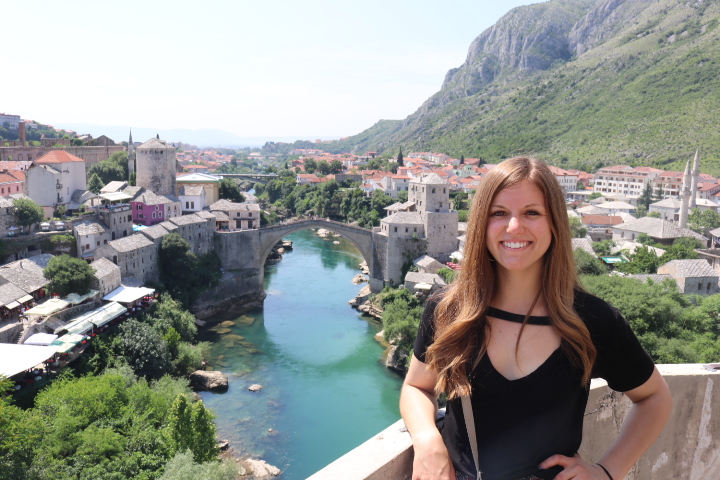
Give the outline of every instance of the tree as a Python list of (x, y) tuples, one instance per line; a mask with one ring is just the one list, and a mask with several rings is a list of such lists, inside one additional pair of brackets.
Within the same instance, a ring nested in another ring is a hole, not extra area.
[(638, 206), (643, 205), (646, 211), (649, 210), (649, 206), (653, 201), (653, 193), (651, 184), (647, 183), (641, 195), (638, 200)]
[(602, 194), (599, 192), (593, 192), (593, 193), (589, 195), (588, 199), (589, 201), (602, 197)]
[(641, 218), (646, 216), (648, 211), (647, 210), (647, 209), (643, 204), (638, 204), (635, 211), (635, 217), (637, 218)]
[(571, 231), (573, 238), (584, 238), (587, 234), (587, 228), (584, 227), (581, 220), (577, 217), (573, 217), (569, 218)]
[(404, 166), (404, 157), (402, 152), (402, 148), (400, 146), (399, 151), (397, 158), (397, 162), (398, 166)]
[(219, 183), (219, 198), (229, 200), (233, 202), (240, 203), (244, 202), (245, 198), (242, 193), (237, 183), (232, 180), (228, 178), (222, 178)]
[(584, 183), (580, 181), (578, 181), (576, 185), (576, 190), (582, 191), (587, 189)]
[(610, 256), (612, 248), (616, 246), (616, 243), (612, 240), (604, 240), (599, 242), (593, 242), (592, 247), (595, 253), (600, 257), (605, 256)]
[(632, 274), (653, 274), (657, 272), (657, 268), (661, 264), (655, 252), (646, 246), (635, 248), (634, 254), (626, 253), (624, 255), (628, 258), (629, 262), (615, 264), (615, 269), (622, 272)]
[(705, 230), (715, 229), (720, 227), (720, 214), (713, 210), (709, 209), (701, 212), (698, 208), (693, 208), (688, 218), (688, 227), (692, 230), (698, 233), (703, 234)]
[(459, 163), (460, 166), (464, 165), (465, 161), (464, 155), (461, 155)]
[(45, 217), (43, 209), (35, 202), (28, 198), (20, 198), (13, 201), (14, 213), (20, 226), (27, 228), (36, 223), (43, 221), (44, 217)]
[(83, 295), (89, 292), (94, 276), (95, 270), (86, 262), (81, 259), (66, 255), (54, 256), (43, 271), (44, 277), (50, 281), (47, 288), (52, 292), (64, 296), (73, 293)]
[(608, 269), (600, 259), (580, 248), (576, 248), (574, 252), (575, 261), (578, 274), (597, 275), (601, 275), (607, 273)]
[(99, 194), (104, 185), (100, 177), (97, 173), (93, 173), (90, 177), (87, 184), (87, 189), (95, 194)]
[(135, 374), (146, 379), (158, 379), (173, 370), (170, 354), (166, 343), (158, 332), (149, 325), (131, 318), (120, 326), (120, 337), (122, 353)]
[(97, 174), (104, 185), (112, 181), (124, 181), (128, 180), (129, 169), (128, 166), (128, 157), (127, 152), (116, 152), (110, 156), (107, 160), (102, 161), (92, 166), (88, 169), (86, 174), (89, 180), (94, 174)]
[(659, 212), (655, 211), (652, 211), (647, 214), (647, 217), (652, 218), (661, 218), (661, 216)]
[(338, 174), (343, 173), (344, 169), (343, 163), (340, 160), (336, 159), (330, 163), (330, 173), (334, 174)]

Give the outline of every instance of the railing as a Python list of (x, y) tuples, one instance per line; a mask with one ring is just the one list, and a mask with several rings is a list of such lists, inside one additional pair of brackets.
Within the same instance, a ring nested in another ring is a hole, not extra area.
[[(671, 479), (676, 480), (707, 480), (720, 478), (720, 409), (716, 408), (720, 401), (720, 371), (699, 364), (657, 365), (668, 385), (674, 398), (674, 408), (670, 419), (661, 436), (637, 463), (628, 478), (635, 480)], [(400, 420), (313, 475), (306, 480), (410, 480), (412, 473), (412, 442), (403, 421)], [(583, 442), (579, 452), (582, 457), (594, 461), (598, 460), (616, 438), (620, 423), (628, 412), (631, 403), (625, 395), (610, 390), (605, 381), (593, 380), (584, 423)]]

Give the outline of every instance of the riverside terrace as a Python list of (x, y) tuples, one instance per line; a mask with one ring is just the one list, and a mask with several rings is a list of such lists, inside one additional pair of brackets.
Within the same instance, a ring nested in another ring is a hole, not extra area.
[[(674, 400), (673, 412), (667, 425), (658, 440), (641, 458), (625, 478), (629, 480), (715, 480), (720, 478), (720, 411), (717, 407), (720, 403), (720, 364), (703, 365), (697, 364), (657, 365), (669, 386)], [(306, 480), (407, 480), (411, 479), (413, 454), (411, 440), (403, 421), (399, 421), (310, 477)], [(579, 453), (585, 459), (596, 462), (618, 434), (621, 423), (632, 404), (622, 393), (611, 391), (604, 380), (593, 380), (584, 422), (583, 441)]]

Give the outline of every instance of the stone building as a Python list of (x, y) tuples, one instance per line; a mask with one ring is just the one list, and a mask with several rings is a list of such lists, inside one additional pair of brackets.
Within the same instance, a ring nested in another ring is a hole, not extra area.
[(90, 265), (95, 271), (91, 287), (91, 288), (100, 291), (100, 297), (103, 297), (117, 288), (121, 285), (121, 277), (120, 268), (111, 261), (105, 258), (100, 258), (94, 261)]
[(185, 214), (202, 211), (207, 205), (207, 195), (205, 190), (202, 185), (178, 185), (178, 197), (180, 201), (182, 209), (182, 213)]
[(424, 175), (418, 180), (414, 180), (411, 184), (408, 201), (416, 203), (416, 207), (422, 219), (425, 229), (425, 235), (427, 239), (427, 249), (426, 253), (441, 262), (448, 262), (450, 253), (457, 250), (458, 243), (457, 239), (458, 233), (458, 212), (450, 210), (450, 202), (449, 198), (450, 183), (433, 173), (428, 175)]
[(212, 213), (221, 212), (227, 216), (228, 227), (229, 231), (256, 229), (260, 227), (260, 206), (255, 203), (238, 203), (232, 202), (226, 199), (222, 199), (212, 204), (209, 208)]
[(26, 173), (27, 195), (35, 202), (42, 207), (47, 217), (51, 217), (56, 205), (68, 205), (75, 190), (87, 191), (86, 180), (85, 160), (61, 150), (54, 150), (34, 161), (34, 165)]
[(658, 268), (657, 275), (668, 275), (675, 279), (679, 290), (684, 294), (711, 295), (718, 293), (718, 282), (719, 278), (718, 274), (705, 259), (688, 259), (686, 260), (673, 260)]
[(177, 228), (177, 233), (190, 243), (193, 253), (197, 255), (203, 255), (214, 249), (215, 217), (204, 218), (196, 213), (191, 215), (185, 215), (169, 219), (168, 223), (174, 224)]
[(170, 222), (163, 222), (163, 224), (154, 225), (154, 226), (140, 230), (139, 234), (146, 236), (149, 240), (153, 242), (159, 250), (162, 240), (164, 236), (171, 232), (167, 229), (164, 225)]
[(7, 199), (3, 197), (0, 197), (0, 238), (7, 237), (11, 227), (17, 227), (17, 220), (14, 214), (14, 208), (12, 199)]
[(145, 236), (140, 234), (135, 234), (127, 237), (111, 241), (97, 249), (95, 255), (95, 259), (103, 257), (111, 261), (119, 267), (122, 278), (133, 276), (141, 283), (149, 281), (155, 281), (158, 277), (158, 250), (155, 244)]
[(175, 147), (167, 143), (163, 140), (152, 138), (136, 148), (136, 185), (144, 188), (158, 195), (176, 195), (176, 168)]
[(73, 234), (76, 240), (78, 254), (83, 260), (92, 261), (95, 256), (95, 252), (100, 246), (105, 245), (112, 240), (110, 231), (102, 222), (94, 220), (89, 220), (73, 224)]

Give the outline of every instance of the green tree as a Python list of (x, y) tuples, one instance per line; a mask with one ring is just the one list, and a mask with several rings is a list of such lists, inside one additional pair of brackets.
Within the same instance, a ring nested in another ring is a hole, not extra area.
[(344, 169), (343, 163), (340, 160), (336, 159), (330, 163), (330, 173), (334, 174), (338, 174), (343, 173)]
[(659, 267), (672, 260), (681, 259), (696, 259), (700, 257), (694, 250), (699, 248), (703, 248), (702, 242), (697, 239), (686, 237), (682, 237), (674, 240), (673, 244), (665, 249), (665, 253), (659, 258)]
[(243, 475), (244, 471), (241, 467), (229, 461), (218, 462), (214, 461), (202, 463), (198, 463), (194, 461), (192, 452), (188, 450), (185, 452), (178, 452), (167, 464), (164, 469), (163, 475), (159, 477), (159, 480), (194, 480), (201, 479), (224, 480), (236, 480), (239, 474)]
[(453, 282), (456, 278), (458, 272), (448, 267), (442, 267), (436, 272), (448, 285)]
[[(402, 152), (402, 148), (400, 146), (399, 151), (397, 158), (397, 163), (400, 167), (404, 166), (404, 157)], [(464, 157), (461, 157), (461, 164), (463, 163)]]
[(158, 332), (149, 325), (131, 318), (120, 326), (120, 340), (123, 355), (137, 376), (149, 379), (157, 379), (173, 370), (170, 354), (166, 343)]
[(599, 192), (593, 192), (593, 193), (589, 195), (588, 199), (589, 201), (592, 200), (602, 197), (602, 194)]
[(701, 212), (698, 208), (693, 208), (688, 218), (688, 227), (692, 230), (698, 233), (703, 234), (705, 230), (715, 229), (720, 227), (720, 214), (713, 210), (709, 209)]
[(0, 479), (20, 479), (25, 477), (25, 473), (30, 466), (34, 455), (34, 450), (37, 443), (42, 437), (44, 432), (44, 427), (30, 411), (23, 410), (10, 404), (12, 397), (8, 395), (13, 382), (4, 377), (0, 376)]
[(219, 183), (219, 198), (229, 200), (233, 202), (240, 203), (244, 202), (245, 198), (236, 182), (229, 178), (222, 178)]
[(625, 253), (625, 256), (628, 258), (629, 262), (615, 264), (615, 269), (621, 272), (632, 274), (652, 274), (656, 273), (660, 261), (654, 251), (645, 246), (634, 249), (634, 253)]
[(192, 411), (193, 451), (195, 460), (199, 462), (204, 462), (216, 459), (218, 454), (218, 450), (216, 436), (216, 428), (213, 414), (208, 410), (203, 402), (199, 401), (194, 403)]
[(587, 228), (584, 227), (580, 218), (576, 217), (569, 217), (571, 231), (573, 238), (584, 238), (587, 234)]
[(147, 320), (155, 329), (159, 334), (164, 335), (172, 329), (178, 334), (180, 340), (188, 342), (193, 341), (197, 332), (197, 328), (194, 316), (188, 311), (183, 308), (181, 303), (173, 298), (168, 294), (164, 293), (156, 304), (151, 312), (146, 316)]
[(43, 221), (44, 217), (43, 208), (29, 198), (20, 198), (13, 201), (14, 213), (20, 226), (27, 228), (36, 223)]
[(661, 218), (661, 216), (659, 212), (655, 211), (652, 211), (647, 214), (647, 217), (652, 218)]
[(635, 213), (635, 217), (637, 218), (641, 218), (646, 216), (648, 211), (646, 207), (644, 205), (640, 204), (636, 207)]
[(86, 174), (89, 180), (96, 173), (104, 185), (112, 181), (125, 181), (129, 179), (128, 157), (127, 152), (116, 152), (107, 159), (91, 166), (87, 171)]
[(461, 155), (459, 162), (459, 166), (461, 166), (465, 164), (465, 159), (464, 155)]
[(44, 277), (50, 281), (47, 288), (52, 292), (64, 296), (70, 293), (76, 293), (83, 295), (89, 292), (94, 276), (95, 270), (86, 262), (78, 258), (67, 255), (54, 256), (49, 262), (47, 266), (43, 271)]
[(576, 248), (574, 252), (576, 267), (579, 274), (584, 275), (600, 275), (608, 273), (608, 269), (600, 259), (580, 248)]
[(104, 185), (100, 177), (96, 172), (90, 175), (87, 185), (87, 189), (95, 194), (99, 194)]
[(616, 247), (616, 243), (612, 240), (604, 240), (599, 242), (593, 242), (592, 247), (596, 254), (601, 257), (606, 256), (610, 256), (612, 248)]
[(383, 324), (384, 336), (387, 341), (396, 345), (410, 352), (416, 335), (423, 309), (421, 302), (416, 298), (406, 289), (392, 289), (386, 288), (383, 292), (383, 300), (382, 298), (383, 311), (382, 320)]
[(194, 452), (194, 440), (192, 414), (192, 406), (185, 395), (178, 395), (171, 407), (168, 416), (167, 426), (165, 432), (171, 455), (189, 450)]
[(586, 187), (584, 183), (580, 181), (578, 181), (576, 185), (576, 190), (581, 191), (586, 190)]
[(646, 211), (648, 211), (650, 205), (653, 201), (653, 195), (652, 186), (648, 183), (647, 183), (641, 195), (638, 200), (638, 206), (643, 205)]

